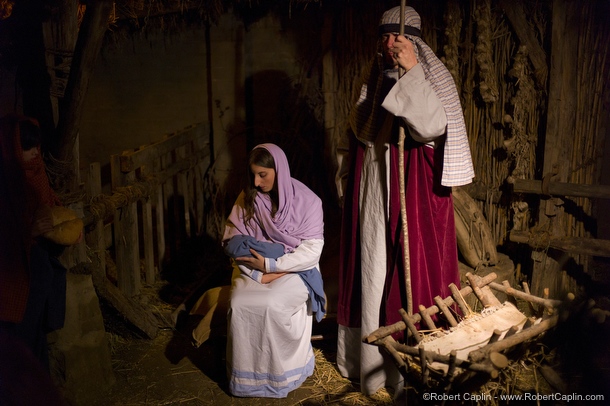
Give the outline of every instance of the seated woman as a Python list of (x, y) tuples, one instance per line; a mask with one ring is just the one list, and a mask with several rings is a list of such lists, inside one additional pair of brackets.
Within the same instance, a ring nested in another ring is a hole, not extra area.
[(235, 203), (227, 222), (223, 239), (225, 250), (235, 261), (241, 272), (233, 279), (228, 316), (227, 359), (230, 392), (236, 396), (282, 398), (298, 387), (313, 373), (315, 362), (311, 339), (313, 313), (320, 319), (324, 312), (325, 305), (319, 261), (324, 243), (323, 234), (323, 213), (321, 200), (307, 187), (298, 180), (292, 178), (285, 153), (275, 144), (260, 144), (252, 150), (249, 157), (250, 181)]

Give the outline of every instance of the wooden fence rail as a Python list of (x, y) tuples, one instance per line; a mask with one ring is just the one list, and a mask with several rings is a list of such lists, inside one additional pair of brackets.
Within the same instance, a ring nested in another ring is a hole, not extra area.
[[(140, 293), (143, 283), (150, 285), (155, 283), (163, 266), (176, 252), (180, 244), (190, 237), (201, 232), (204, 226), (204, 201), (203, 178), (209, 165), (210, 152), (208, 143), (209, 123), (200, 123), (166, 136), (160, 141), (111, 156), (110, 164), (112, 194), (103, 194), (100, 167), (98, 163), (92, 164), (87, 178), (87, 192), (92, 196), (91, 201), (85, 209), (85, 223), (87, 227), (87, 241), (94, 251), (99, 253), (98, 258), (104, 279), (95, 278), (98, 292), (125, 317), (148, 336), (156, 335), (156, 324), (132, 298)], [(105, 277), (107, 252), (116, 265), (116, 286)]]

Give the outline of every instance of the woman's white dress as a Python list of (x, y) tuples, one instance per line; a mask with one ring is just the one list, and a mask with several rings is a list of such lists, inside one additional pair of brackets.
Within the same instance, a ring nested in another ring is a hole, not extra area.
[[(227, 361), (230, 391), (234, 396), (284, 398), (291, 391), (300, 386), (314, 371), (315, 359), (311, 343), (312, 321), (308, 289), (300, 276), (296, 273), (285, 275), (268, 284), (261, 284), (243, 271), (249, 272), (241, 266), (242, 271), (233, 281), (228, 319)], [(298, 272), (316, 267), (319, 271), (319, 260), (323, 245), (323, 240), (307, 240), (293, 251), (276, 260), (277, 271)]]

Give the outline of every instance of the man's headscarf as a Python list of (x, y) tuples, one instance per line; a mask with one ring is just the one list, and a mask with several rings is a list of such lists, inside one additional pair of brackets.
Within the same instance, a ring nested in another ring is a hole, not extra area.
[(244, 192), (240, 194), (228, 218), (223, 239), (224, 242), (236, 235), (249, 235), (260, 241), (268, 241), (283, 244), (286, 253), (295, 249), (305, 239), (323, 239), (323, 232), (324, 228), (322, 203), (318, 196), (301, 182), (291, 177), (290, 170), (286, 156), (282, 149), (276, 145), (267, 143), (258, 145), (254, 148), (263, 148), (270, 152), (275, 162), (276, 180), (279, 200), (278, 209), (274, 217), (271, 216), (272, 205), (269, 195), (261, 192), (257, 193), (254, 203), (254, 216), (249, 222), (245, 222)]
[[(441, 184), (445, 186), (459, 186), (471, 183), (474, 176), (474, 172), (462, 109), (456, 87), (452, 76), (445, 66), (436, 56), (432, 50), (418, 35), (421, 25), (420, 15), (411, 7), (405, 7), (405, 35), (412, 41), (417, 58), (423, 69), (426, 78), (431, 84), (433, 89), (443, 104), (447, 118), (447, 130), (444, 148), (444, 159), (442, 173)], [(368, 74), (368, 81), (363, 85), (360, 97), (350, 118), (351, 127), (358, 139), (365, 141), (374, 141), (381, 128), (387, 112), (380, 107), (381, 102), (386, 94), (382, 91), (383, 73), (382, 57), (378, 57), (373, 63)], [(380, 34), (391, 32), (399, 32), (400, 16), (400, 6), (387, 10), (380, 19), (379, 28)]]

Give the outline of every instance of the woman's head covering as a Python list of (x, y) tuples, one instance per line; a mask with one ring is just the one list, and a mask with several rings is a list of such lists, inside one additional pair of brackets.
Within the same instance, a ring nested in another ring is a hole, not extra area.
[[(444, 147), (444, 155), (441, 184), (445, 186), (458, 186), (471, 183), (474, 176), (474, 172), (462, 109), (454, 80), (450, 72), (418, 34), (421, 27), (421, 20), (419, 14), (411, 7), (405, 7), (405, 36), (412, 41), (418, 61), (422, 67), (426, 78), (441, 101), (447, 116), (447, 134)], [(373, 63), (350, 120), (352, 129), (357, 137), (364, 141), (374, 141), (380, 129), (386, 112), (380, 106), (385, 96), (382, 91), (382, 63), (380, 58)], [(400, 5), (385, 12), (382, 16), (379, 23), (379, 34), (390, 32), (399, 32), (400, 24)]]
[(321, 201), (309, 188), (299, 181), (291, 177), (289, 165), (285, 153), (276, 145), (268, 143), (259, 145), (254, 148), (264, 148), (273, 156), (275, 163), (276, 180), (278, 192), (278, 208), (275, 216), (271, 217), (272, 204), (269, 195), (265, 193), (258, 192), (254, 202), (254, 216), (251, 221), (245, 223), (244, 193), (240, 194), (229, 216), (225, 230), (223, 241), (228, 240), (236, 235), (249, 235), (261, 241), (268, 241), (283, 244), (286, 252), (292, 251), (305, 239), (323, 239), (323, 213)]

